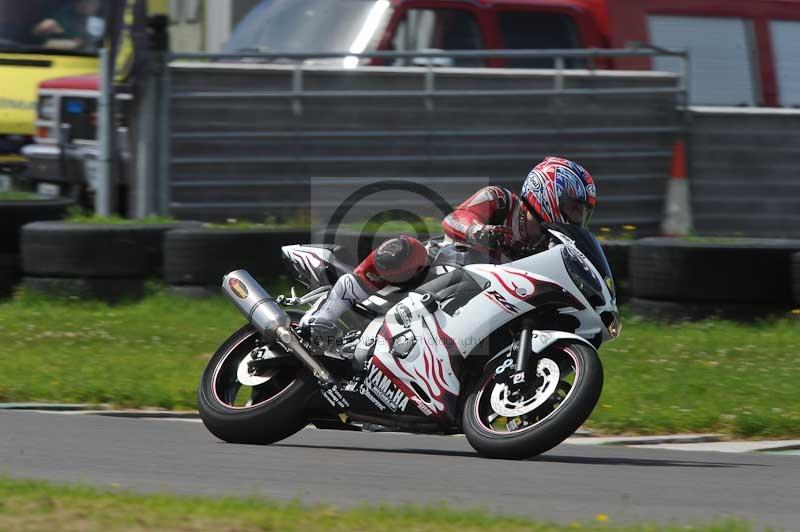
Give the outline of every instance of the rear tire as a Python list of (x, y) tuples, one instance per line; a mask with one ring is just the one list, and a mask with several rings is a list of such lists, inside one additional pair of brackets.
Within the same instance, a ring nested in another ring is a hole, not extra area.
[(530, 361), (535, 364), (539, 359), (547, 358), (557, 360), (565, 354), (574, 361), (577, 369), (570, 390), (553, 411), (528, 427), (504, 432), (491, 428), (484, 417), (488, 396), (496, 385), (492, 379), (496, 369), (506, 358), (500, 356), (488, 366), (483, 376), (467, 399), (462, 414), (463, 430), (468, 441), (482, 457), (506, 459), (522, 459), (535, 456), (552, 449), (574, 433), (590, 415), (599, 400), (603, 384), (603, 368), (596, 351), (588, 345), (577, 342), (561, 342), (550, 347), (541, 355)]
[(209, 362), (203, 374), (198, 392), (199, 411), (201, 419), (210, 432), (225, 442), (244, 444), (270, 444), (286, 438), (300, 430), (308, 423), (305, 407), (306, 400), (318, 390), (316, 380), (305, 368), (298, 364), (279, 369), (283, 374), (269, 397), (252, 406), (233, 406), (221, 398), (225, 393), (220, 390), (222, 374), (226, 367), (226, 359), (232, 359), (231, 363), (237, 365), (236, 358), (240, 360), (253, 348), (259, 335), (249, 323), (232, 335), (217, 351)]

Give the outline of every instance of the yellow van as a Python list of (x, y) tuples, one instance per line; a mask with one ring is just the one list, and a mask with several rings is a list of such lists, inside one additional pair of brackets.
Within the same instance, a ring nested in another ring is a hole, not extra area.
[[(104, 24), (101, 12), (102, 4), (101, 0), (0, 0), (0, 173), (11, 173), (23, 168), (25, 159), (20, 156), (21, 147), (30, 142), (35, 133), (35, 121), (37, 113), (37, 90), (40, 82), (49, 78), (93, 73), (98, 71), (97, 44), (104, 32)], [(55, 110), (41, 109), (40, 113), (44, 115)]]

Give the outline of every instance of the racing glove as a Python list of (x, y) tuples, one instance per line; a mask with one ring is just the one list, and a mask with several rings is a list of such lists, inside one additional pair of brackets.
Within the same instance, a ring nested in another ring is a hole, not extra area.
[(513, 239), (513, 232), (509, 227), (497, 225), (485, 225), (476, 223), (469, 227), (466, 235), (469, 242), (483, 247), (488, 249), (507, 248), (511, 246)]

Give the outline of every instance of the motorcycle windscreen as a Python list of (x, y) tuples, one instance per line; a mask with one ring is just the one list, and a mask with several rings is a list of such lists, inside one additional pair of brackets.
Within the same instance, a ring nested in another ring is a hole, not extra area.
[(576, 246), (592, 263), (598, 271), (604, 280), (610, 279), (612, 283), (606, 282), (612, 294), (616, 297), (613, 280), (613, 274), (604, 252), (599, 242), (589, 230), (583, 227), (564, 223), (546, 223), (545, 227), (555, 230), (567, 236), (574, 241)]

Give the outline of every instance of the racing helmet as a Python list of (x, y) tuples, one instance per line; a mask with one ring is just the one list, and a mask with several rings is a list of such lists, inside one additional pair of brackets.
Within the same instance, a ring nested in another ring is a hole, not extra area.
[(582, 166), (566, 159), (554, 157), (547, 157), (530, 172), (523, 184), (521, 198), (525, 205), (543, 222), (569, 223), (574, 225), (587, 226), (596, 204), (596, 190), (593, 178)]

